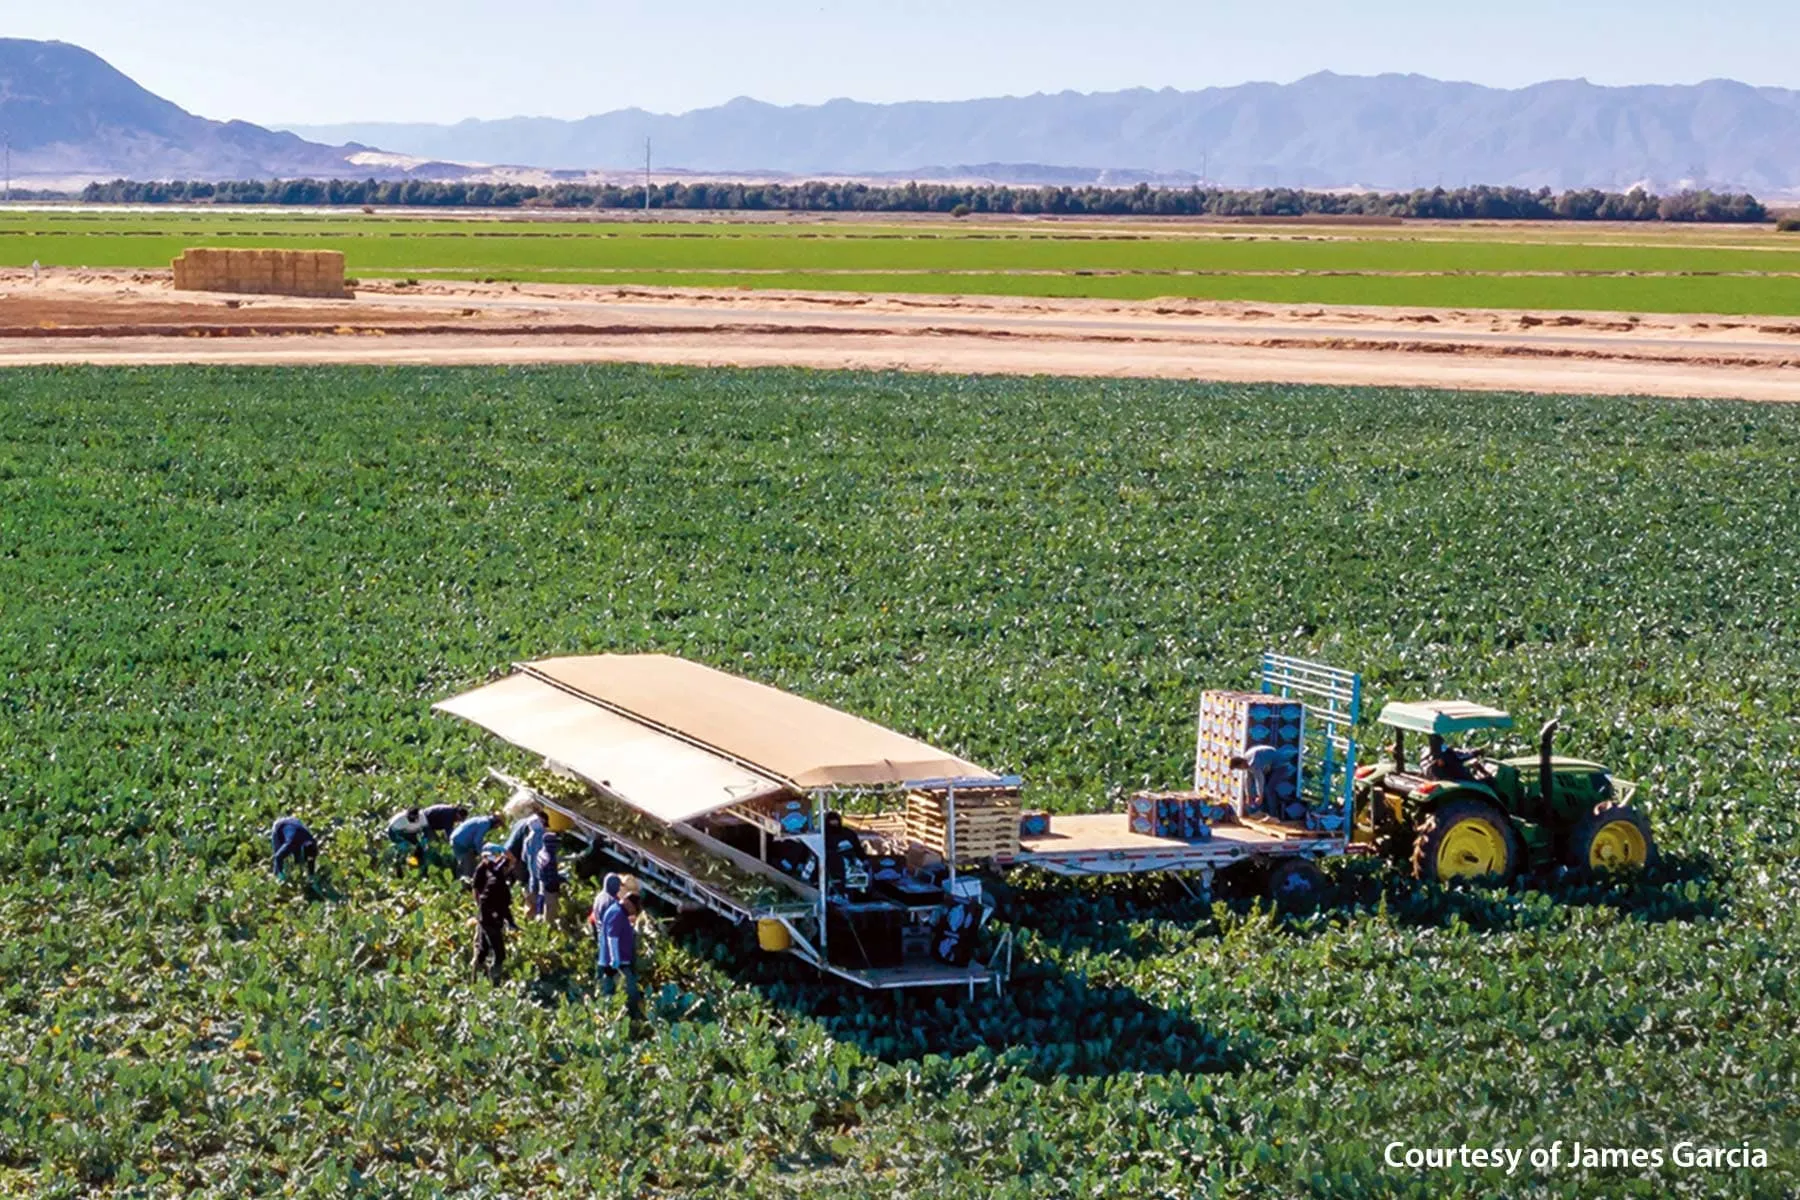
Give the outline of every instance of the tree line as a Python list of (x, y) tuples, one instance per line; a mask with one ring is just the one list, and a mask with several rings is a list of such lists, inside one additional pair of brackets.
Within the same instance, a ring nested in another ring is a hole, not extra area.
[[(1594, 189), (1552, 190), (1481, 186), (1350, 193), (1277, 188), (1153, 187), (959, 185), (910, 182), (892, 185), (807, 180), (803, 182), (670, 182), (649, 188), (648, 208), (679, 210), (1008, 214), (1472, 219), (1757, 222), (1769, 219), (1768, 210), (1750, 194), (1700, 190), (1658, 195), (1637, 189), (1622, 193)], [(87, 185), (78, 198), (97, 203), (607, 209), (646, 208), (645, 187), (564, 183), (550, 186), (411, 180), (400, 181), (299, 179), (259, 181), (116, 181)]]

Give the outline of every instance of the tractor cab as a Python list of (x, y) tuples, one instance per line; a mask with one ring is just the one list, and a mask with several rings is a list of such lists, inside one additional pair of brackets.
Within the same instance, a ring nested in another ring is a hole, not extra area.
[(1418, 702), (1401, 702), (1386, 704), (1377, 721), (1393, 730), (1391, 763), (1402, 772), (1406, 771), (1406, 736), (1409, 732), (1425, 738), (1416, 772), (1422, 780), (1446, 782), (1493, 781), (1496, 764), (1479, 750), (1452, 745), (1449, 739), (1464, 740), (1471, 734), (1489, 731), (1509, 731), (1514, 727), (1512, 717), (1504, 711), (1466, 701), (1435, 700)]
[[(1416, 877), (1439, 879), (1491, 875), (1507, 879), (1525, 866), (1562, 861), (1581, 870), (1641, 869), (1656, 855), (1646, 820), (1627, 804), (1635, 786), (1614, 780), (1604, 765), (1551, 754), (1558, 723), (1553, 720), (1543, 726), (1535, 755), (1503, 755), (1492, 748), (1466, 745), (1471, 736), (1510, 732), (1514, 719), (1502, 710), (1458, 699), (1388, 703), (1376, 719), (1394, 732), (1385, 758), (1357, 769), (1355, 789), (1356, 829), (1361, 840), (1387, 856), (1410, 860)], [(1414, 760), (1408, 760), (1408, 735), (1422, 739)]]

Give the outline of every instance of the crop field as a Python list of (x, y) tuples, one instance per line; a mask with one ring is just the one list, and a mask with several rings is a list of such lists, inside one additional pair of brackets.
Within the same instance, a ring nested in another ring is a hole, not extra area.
[[(1800, 409), (1789, 406), (1135, 382), (612, 367), (519, 369), (14, 369), (0, 387), (0, 1194), (38, 1196), (1137, 1196), (1790, 1196), (1800, 1189), (1800, 976), (1800, 568)], [(1004, 997), (891, 1000), (827, 985), (736, 932), (659, 915), (647, 972), (649, 1025), (634, 1033), (591, 983), (591, 949), (571, 932), (529, 927), (501, 986), (467, 981), (470, 904), (442, 872), (394, 877), (380, 831), (396, 806), (468, 797), (485, 764), (524, 764), (428, 706), (526, 657), (614, 650), (677, 652), (833, 703), (1026, 777), (1033, 802), (1062, 811), (1102, 808), (1135, 786), (1179, 784), (1190, 767), (1197, 689), (1240, 684), (1266, 645), (1361, 669), (1375, 700), (1452, 693), (1563, 721), (1566, 747), (1640, 781), (1665, 861), (1639, 881), (1426, 889), (1373, 862), (1339, 862), (1318, 912), (1275, 916), (1242, 897), (1206, 905), (1159, 886), (1012, 880), (999, 918), (1018, 935), (1016, 980)], [(1572, 1141), (1591, 1147), (1762, 1149), (1768, 1166), (1569, 1167)], [(1388, 1166), (1392, 1145), (1562, 1147), (1558, 1169)], [(283, 812), (305, 814), (325, 840), (320, 882), (271, 880), (266, 829)]]
[(182, 250), (193, 246), (334, 248), (344, 251), (351, 275), (580, 283), (1149, 299), (1171, 297), (1250, 301), (1744, 314), (1800, 314), (1800, 239), (1759, 227), (1539, 229), (1525, 226), (1281, 227), (1130, 223), (877, 224), (852, 221), (592, 221), (194, 212), (73, 211), (0, 213), (0, 266), (165, 268)]

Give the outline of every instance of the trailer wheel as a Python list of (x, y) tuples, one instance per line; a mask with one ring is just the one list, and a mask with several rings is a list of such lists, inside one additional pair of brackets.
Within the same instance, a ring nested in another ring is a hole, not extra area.
[(1509, 819), (1491, 804), (1470, 795), (1449, 801), (1427, 816), (1419, 828), (1411, 856), (1414, 877), (1444, 883), (1460, 878), (1496, 877), (1509, 881), (1520, 865), (1521, 854), (1518, 836)]
[(1278, 862), (1270, 869), (1266, 885), (1269, 896), (1277, 908), (1285, 910), (1298, 910), (1316, 906), (1327, 888), (1327, 879), (1319, 867), (1308, 858), (1290, 858)]
[(1639, 871), (1657, 862), (1657, 849), (1647, 820), (1640, 811), (1625, 803), (1603, 802), (1578, 823), (1570, 836), (1567, 853), (1568, 866), (1591, 876), (1607, 872)]

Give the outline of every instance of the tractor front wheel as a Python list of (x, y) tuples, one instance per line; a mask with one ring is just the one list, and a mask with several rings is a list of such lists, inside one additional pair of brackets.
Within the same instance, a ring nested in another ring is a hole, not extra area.
[(1490, 803), (1471, 797), (1450, 800), (1427, 816), (1419, 828), (1412, 850), (1412, 867), (1415, 878), (1445, 883), (1455, 879), (1494, 877), (1508, 881), (1517, 871), (1521, 857), (1520, 841), (1509, 819)]
[(1638, 871), (1656, 863), (1657, 851), (1648, 822), (1642, 813), (1628, 804), (1617, 802), (1601, 803), (1576, 826), (1570, 837), (1567, 850), (1568, 866), (1591, 876), (1604, 873)]

